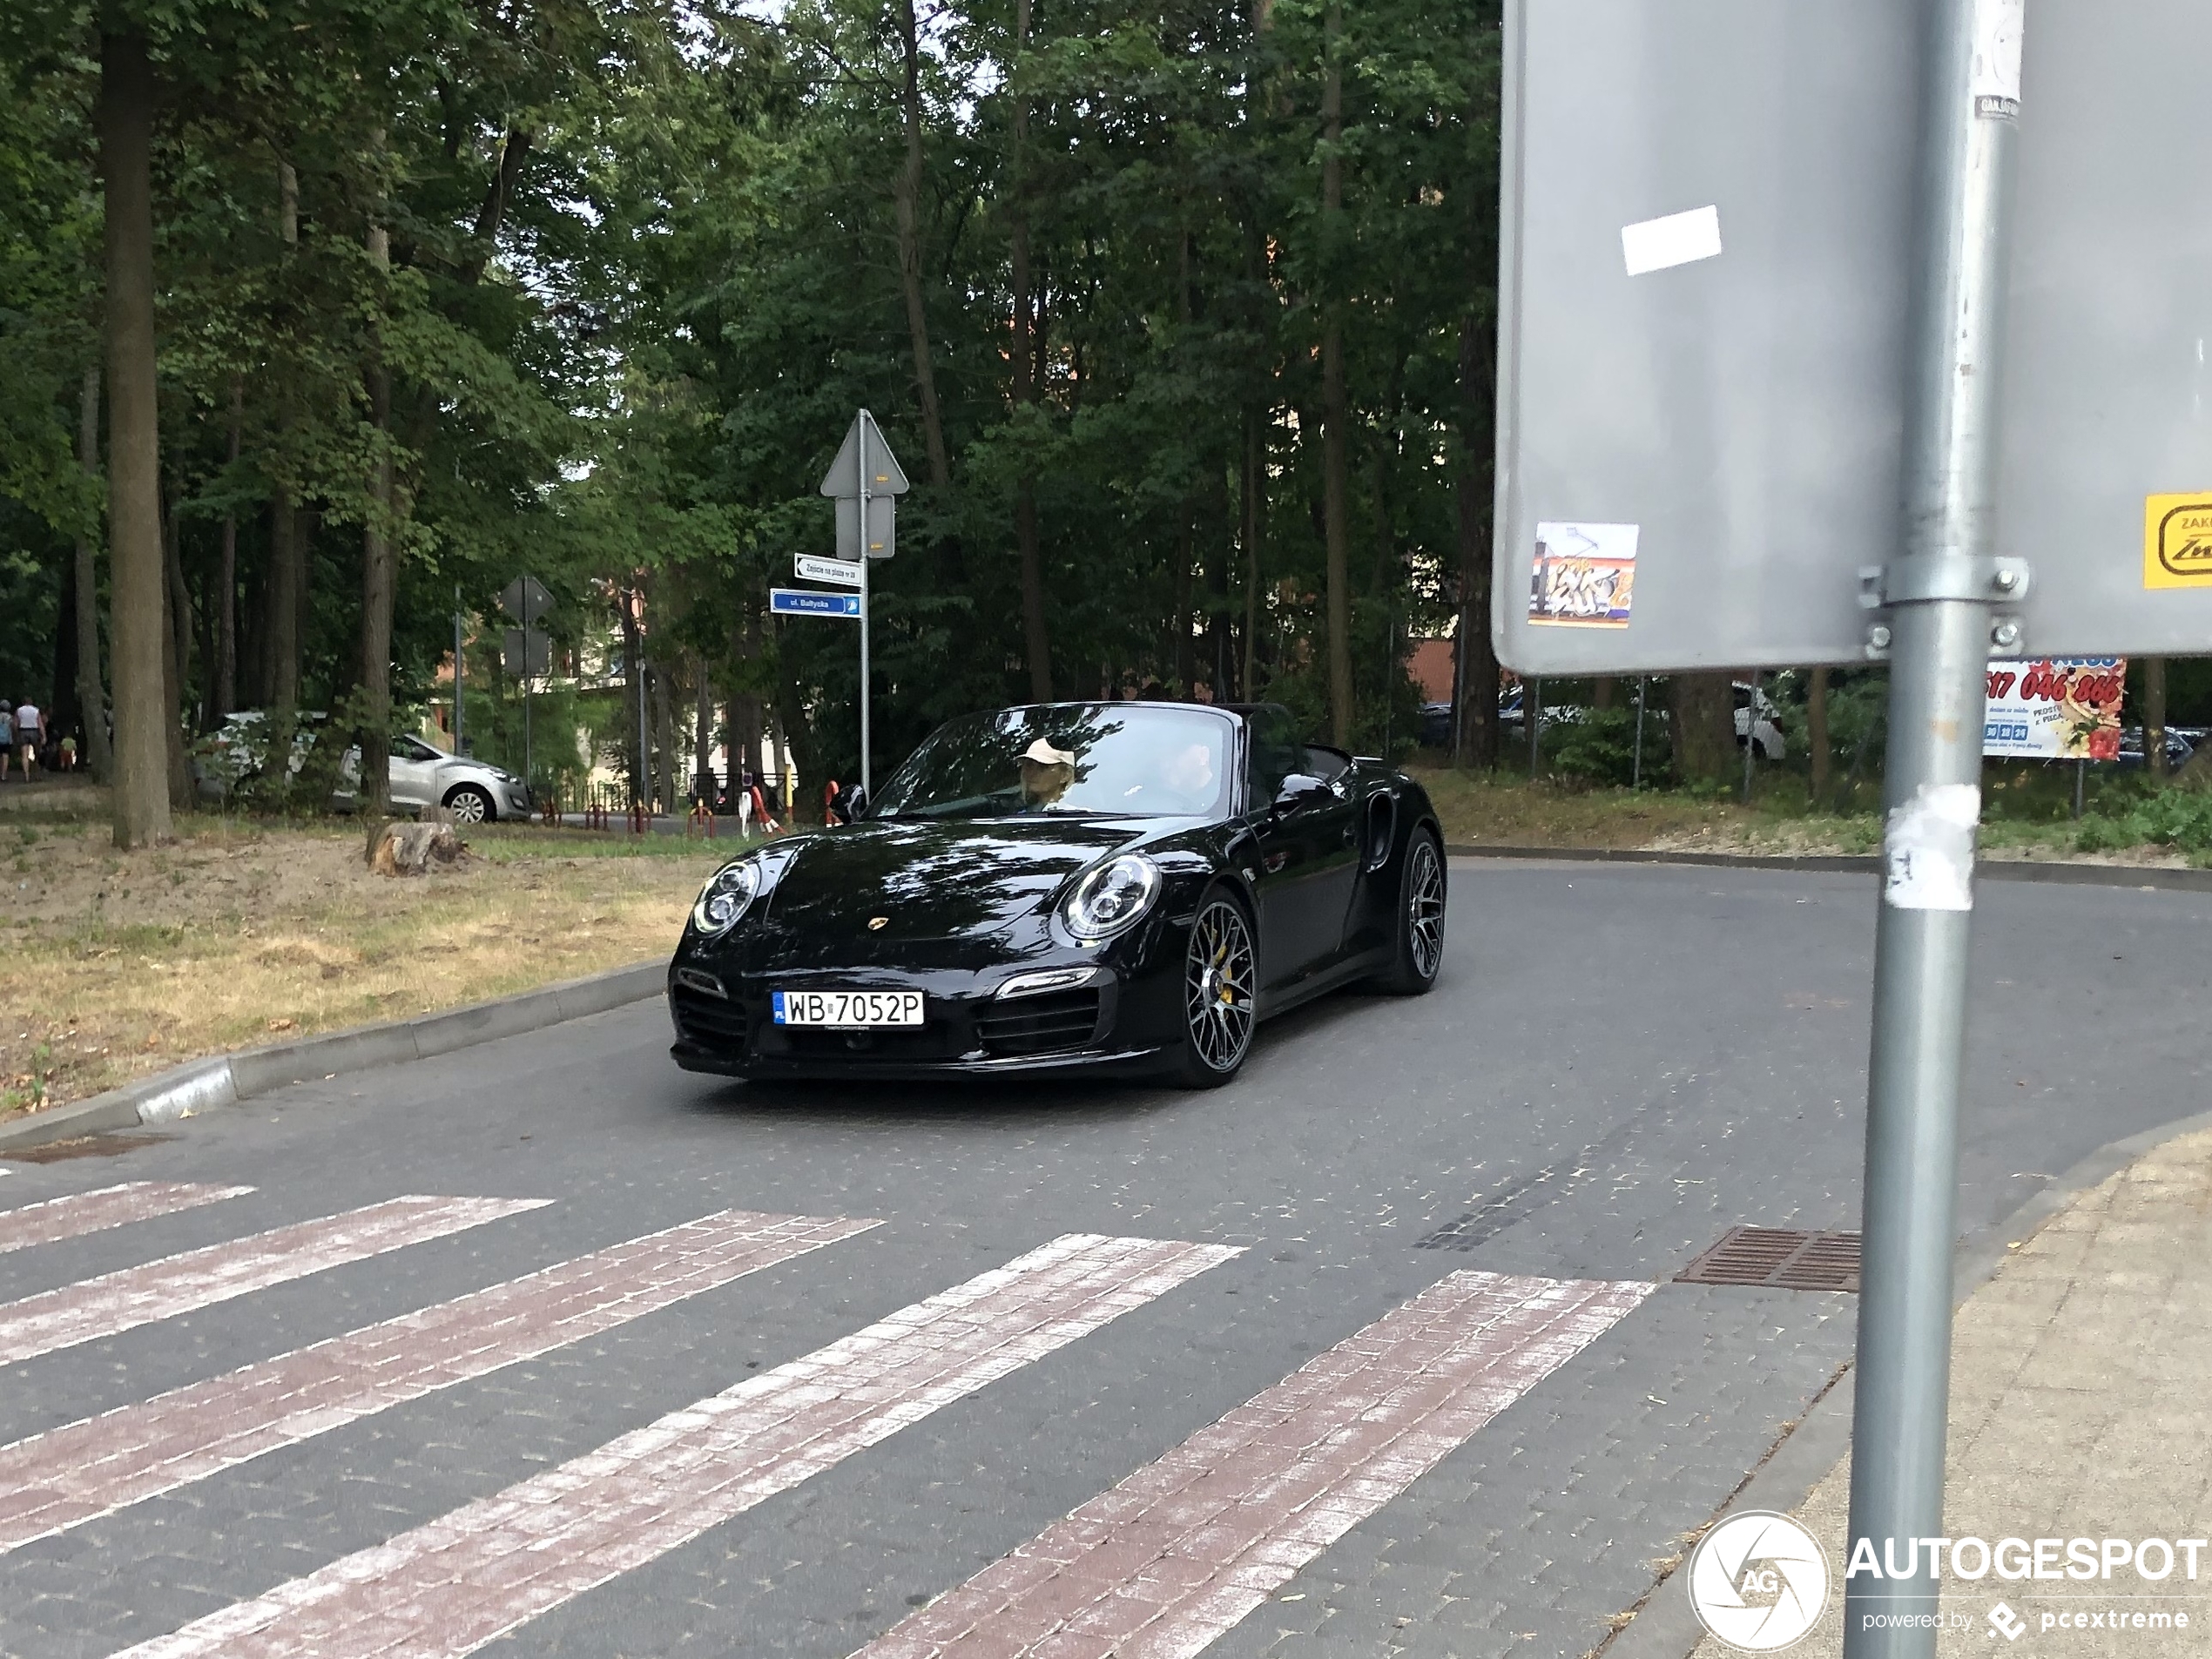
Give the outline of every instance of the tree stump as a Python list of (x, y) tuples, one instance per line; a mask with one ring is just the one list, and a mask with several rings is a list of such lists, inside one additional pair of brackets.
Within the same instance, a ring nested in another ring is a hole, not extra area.
[(372, 873), (389, 877), (421, 875), (434, 866), (448, 867), (459, 864), (467, 855), (466, 844), (460, 839), (450, 820), (442, 815), (415, 823), (387, 822), (371, 843), (368, 862)]

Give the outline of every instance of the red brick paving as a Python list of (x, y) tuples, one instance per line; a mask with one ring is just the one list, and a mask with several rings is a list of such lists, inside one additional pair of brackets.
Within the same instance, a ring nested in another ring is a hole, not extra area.
[(219, 1653), (241, 1659), (353, 1659), (402, 1650), (415, 1659), (466, 1654), (597, 1585), (640, 1565), (1157, 1297), (1238, 1252), (1225, 1246), (1070, 1234), (812, 1353), (670, 1414), (590, 1453), (129, 1651), (134, 1659), (185, 1659)]
[(132, 1182), (34, 1203), (0, 1213), (0, 1253), (42, 1244), (58, 1241), (251, 1193), (252, 1186), (212, 1186), (192, 1184)]
[(0, 1553), (408, 1400), (599, 1333), (687, 1298), (870, 1229), (876, 1221), (766, 1215), (731, 1210), (638, 1238), (0, 1448)]
[(551, 1201), (410, 1196), (199, 1249), (0, 1305), (0, 1365), (10, 1364), (185, 1313), (332, 1267), (452, 1233), (547, 1204)]
[(1351, 1527), (1390, 1501), (1535, 1383), (1637, 1305), (1652, 1287), (1642, 1283), (1558, 1280), (1467, 1271), (1454, 1273), (1211, 1425), (860, 1650), (853, 1659), (1033, 1659), (1064, 1654), (1134, 1659), (1188, 1659), (1233, 1627)]

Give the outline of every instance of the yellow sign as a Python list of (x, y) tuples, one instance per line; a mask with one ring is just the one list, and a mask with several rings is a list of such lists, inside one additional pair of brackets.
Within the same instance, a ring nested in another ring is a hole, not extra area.
[(2144, 585), (2148, 589), (2212, 587), (2212, 492), (2182, 495), (2155, 495), (2146, 499)]

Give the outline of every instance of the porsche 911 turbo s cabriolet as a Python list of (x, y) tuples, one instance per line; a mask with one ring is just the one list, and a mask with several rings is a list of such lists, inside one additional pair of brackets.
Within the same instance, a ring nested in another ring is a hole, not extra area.
[(959, 718), (938, 729), (842, 826), (778, 839), (724, 867), (701, 890), (670, 968), (668, 991), (680, 1067), (754, 1079), (978, 1076), (1052, 1069), (1165, 1074), (1192, 1088), (1225, 1083), (1244, 1063), (1258, 1022), (1332, 989), (1362, 980), (1401, 995), (1427, 991), (1441, 966), (1447, 877), (1431, 800), (1418, 782), (1380, 762), (1301, 740), (1285, 709), (1155, 703), (1071, 703), (1018, 707)]

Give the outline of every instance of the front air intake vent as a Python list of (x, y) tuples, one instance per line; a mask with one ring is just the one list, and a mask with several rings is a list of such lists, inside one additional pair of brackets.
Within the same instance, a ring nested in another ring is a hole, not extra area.
[(976, 1040), (993, 1055), (1001, 1057), (1029, 1055), (1081, 1047), (1093, 1039), (1101, 1016), (1101, 994), (1096, 988), (1019, 998), (978, 1014), (974, 1023)]

